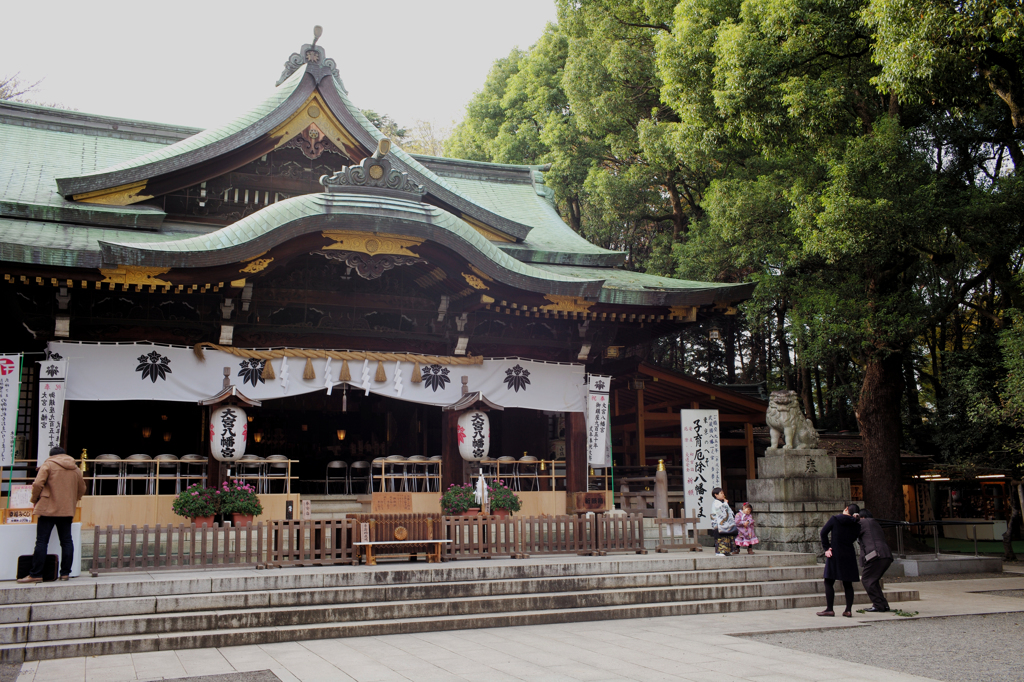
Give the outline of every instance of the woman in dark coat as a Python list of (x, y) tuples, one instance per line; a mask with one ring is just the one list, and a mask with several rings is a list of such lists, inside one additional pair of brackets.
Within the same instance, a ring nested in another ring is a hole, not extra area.
[(844, 589), (847, 609), (841, 614), (846, 617), (852, 617), (852, 607), (854, 599), (853, 583), (859, 581), (858, 565), (853, 545), (859, 534), (860, 526), (854, 515), (860, 512), (857, 504), (849, 504), (841, 514), (832, 516), (819, 533), (825, 553), (824, 579), (827, 605), (825, 610), (817, 613), (818, 616), (835, 616), (833, 609), (835, 597), (834, 582), (841, 579)]

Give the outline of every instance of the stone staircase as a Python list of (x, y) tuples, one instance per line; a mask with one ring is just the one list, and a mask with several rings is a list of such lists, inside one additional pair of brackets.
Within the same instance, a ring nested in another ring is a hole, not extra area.
[[(684, 554), (600, 557), (543, 557), (530, 560), (470, 561), (433, 565), (394, 563), (373, 567), (327, 567), (274, 570), (188, 571), (160, 574), (125, 574), (73, 579), (70, 583), (0, 587), (0, 660), (5, 662), (345, 637), (551, 623), (790, 608), (819, 608), (823, 606), (821, 570), (811, 555), (768, 553), (724, 558)], [(893, 603), (919, 599), (916, 590), (891, 590), (886, 594)], [(857, 603), (868, 603), (865, 593), (858, 592)]]

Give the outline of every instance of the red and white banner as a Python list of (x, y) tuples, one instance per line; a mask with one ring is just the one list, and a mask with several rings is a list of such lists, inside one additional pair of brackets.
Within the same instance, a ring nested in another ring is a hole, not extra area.
[(62, 425), (66, 390), (67, 360), (47, 360), (40, 362), (39, 384), (37, 465), (41, 466), (49, 456), (50, 449), (59, 445)]
[(14, 444), (17, 424), (22, 355), (0, 355), (0, 442), (0, 467), (10, 467), (15, 457)]

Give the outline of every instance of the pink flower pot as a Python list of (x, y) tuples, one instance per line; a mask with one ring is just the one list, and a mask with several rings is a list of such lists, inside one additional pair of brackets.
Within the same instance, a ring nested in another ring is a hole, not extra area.
[(232, 513), (232, 525), (236, 527), (246, 527), (252, 524), (255, 516), (251, 514), (244, 514)]
[(491, 509), (491, 515), (499, 518), (503, 519), (507, 518), (510, 514), (509, 509), (500, 508), (502, 509)]
[(209, 528), (213, 528), (215, 525), (214, 520), (214, 516), (209, 516), (195, 517), (190, 520), (197, 528), (201, 528), (205, 524)]

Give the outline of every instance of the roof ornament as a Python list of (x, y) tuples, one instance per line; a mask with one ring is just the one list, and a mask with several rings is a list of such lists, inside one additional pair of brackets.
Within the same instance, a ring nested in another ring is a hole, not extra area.
[(416, 199), (421, 200), (426, 191), (422, 185), (416, 183), (409, 178), (408, 174), (393, 168), (389, 153), (392, 142), (387, 138), (383, 138), (378, 141), (377, 148), (372, 156), (366, 158), (358, 165), (343, 167), (332, 175), (321, 175), (320, 182), (327, 192), (353, 192), (372, 188), (416, 195)]
[(321, 26), (317, 25), (313, 29), (314, 37), (312, 44), (304, 44), (299, 52), (293, 53), (285, 63), (283, 73), (275, 85), (279, 86), (301, 68), (308, 64), (312, 66), (309, 70), (318, 82), (328, 73), (334, 77), (344, 93), (348, 94), (341, 79), (335, 61), (326, 57), (324, 48), (316, 44), (322, 34), (323, 30)]

